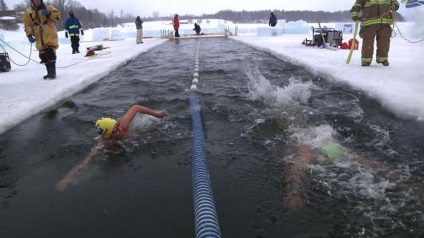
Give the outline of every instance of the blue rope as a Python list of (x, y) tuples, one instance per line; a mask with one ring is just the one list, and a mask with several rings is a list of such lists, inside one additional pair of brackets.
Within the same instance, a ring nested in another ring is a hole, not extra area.
[(195, 218), (195, 228), (196, 238), (219, 238), (221, 237), (217, 214), (215, 208), (213, 195), (210, 180), (208, 169), (205, 157), (204, 144), (204, 133), (200, 113), (200, 108), (198, 104), (198, 100), (194, 92), (189, 91), (190, 105), (190, 109), (192, 117), (192, 130), (193, 134), (192, 145), (192, 165), (193, 187), (194, 208)]

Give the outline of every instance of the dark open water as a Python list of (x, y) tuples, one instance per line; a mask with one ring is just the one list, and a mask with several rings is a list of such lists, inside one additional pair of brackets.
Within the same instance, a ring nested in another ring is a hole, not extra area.
[[(206, 136), (206, 151), (222, 237), (424, 237), (423, 196), (423, 158), (424, 123), (397, 117), (383, 108), (378, 102), (344, 85), (319, 78), (301, 68), (245, 46), (226, 39), (191, 40), (169, 41), (136, 59), (50, 111), (42, 113), (3, 134), (0, 140), (0, 237), (194, 237), (191, 165), (191, 120), (186, 89), (190, 86), (194, 68), (194, 58), (198, 45), (200, 62), (198, 95)], [(143, 116), (137, 117), (132, 125), (133, 137), (113, 151), (100, 151), (86, 169), (78, 174), (75, 183), (62, 192), (55, 190), (55, 184), (87, 155), (95, 143), (94, 121), (102, 116), (119, 118), (133, 102), (155, 109), (166, 109), (171, 115), (162, 121)], [(302, 166), (297, 172), (304, 173), (304, 181), (297, 185), (303, 188), (301, 208), (295, 209), (284, 203), (290, 183), (287, 171), (293, 168), (293, 156), (298, 146), (303, 144), (318, 148), (330, 143), (340, 143), (348, 151), (333, 161), (317, 160), (314, 164)]]

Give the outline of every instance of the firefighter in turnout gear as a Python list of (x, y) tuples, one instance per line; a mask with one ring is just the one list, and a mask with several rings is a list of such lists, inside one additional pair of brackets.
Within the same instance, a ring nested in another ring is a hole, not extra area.
[(42, 78), (47, 79), (56, 79), (56, 51), (59, 46), (57, 31), (55, 24), (60, 18), (60, 14), (57, 9), (50, 5), (45, 5), (42, 0), (31, 0), (31, 6), (24, 11), (22, 18), (24, 23), (26, 36), (27, 36), (30, 43), (36, 43), (36, 47), (39, 52), (39, 56), (41, 60), (41, 63), (45, 64), (48, 73)]
[(84, 33), (80, 23), (79, 19), (74, 16), (74, 12), (70, 10), (69, 15), (70, 17), (67, 19), (64, 27), (65, 29), (65, 36), (67, 39), (69, 35), (70, 37), (72, 50), (72, 54), (79, 53), (80, 31), (82, 36)]
[(389, 66), (388, 55), (390, 44), (390, 40), (392, 32), (391, 24), (393, 24), (393, 16), (399, 8), (399, 3), (395, 0), (356, 0), (356, 1), (351, 10), (350, 10), (353, 21), (361, 20), (361, 28), (359, 34), (359, 36), (363, 39), (361, 57), (361, 66), (368, 66), (372, 63), (374, 48), (374, 41), (376, 38), (376, 44), (377, 48), (376, 53), (376, 62), (385, 66)]

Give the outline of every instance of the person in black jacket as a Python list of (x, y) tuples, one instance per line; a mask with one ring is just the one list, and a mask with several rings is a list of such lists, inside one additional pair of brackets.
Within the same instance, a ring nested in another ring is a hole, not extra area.
[(136, 38), (136, 42), (137, 44), (142, 43), (143, 43), (143, 25), (142, 27), (143, 22), (140, 17), (141, 16), (137, 16), (136, 20), (135, 21), (137, 35)]
[(200, 35), (201, 29), (200, 25), (199, 25), (196, 23), (194, 23), (194, 29), (193, 29), (196, 33), (196, 35)]
[(270, 13), (269, 26), (274, 27), (277, 23), (277, 19), (273, 12)]
[(78, 18), (76, 18), (72, 9), (69, 13), (69, 17), (66, 21), (65, 24), (65, 36), (67, 39), (69, 35), (70, 37), (72, 50), (72, 54), (79, 53), (80, 32), (82, 36), (83, 35), (84, 35), (83, 29), (80, 22)]

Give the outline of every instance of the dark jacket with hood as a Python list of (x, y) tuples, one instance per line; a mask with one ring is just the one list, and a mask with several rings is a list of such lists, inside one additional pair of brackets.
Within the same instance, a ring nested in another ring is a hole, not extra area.
[(135, 21), (136, 29), (143, 29), (142, 24), (143, 22), (139, 16), (138, 16)]
[(273, 12), (270, 13), (269, 26), (270, 26), (274, 27), (277, 23), (277, 19)]
[(197, 33), (195, 34), (200, 34), (201, 30), (200, 24), (199, 26), (197, 23), (194, 23), (194, 29), (193, 30)]

